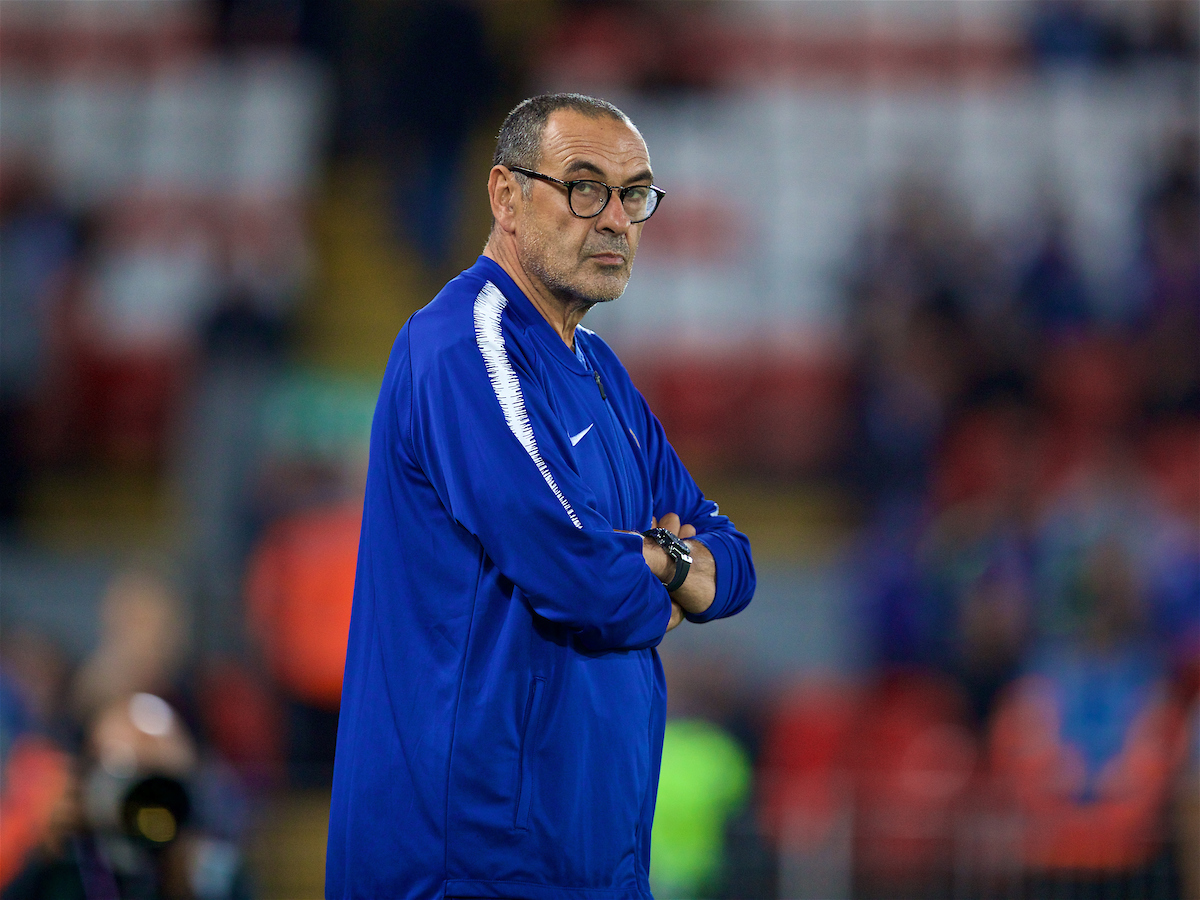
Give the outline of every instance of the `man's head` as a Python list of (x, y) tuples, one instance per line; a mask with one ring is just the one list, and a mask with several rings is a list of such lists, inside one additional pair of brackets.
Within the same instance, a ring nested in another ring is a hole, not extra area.
[(489, 185), (494, 221), (489, 247), (504, 243), (528, 278), (566, 305), (589, 305), (618, 298), (627, 284), (641, 233), (641, 223), (633, 222), (628, 210), (644, 192), (627, 193), (624, 204), (619, 191), (613, 192), (599, 213), (586, 219), (571, 210), (588, 212), (581, 202), (587, 187), (571, 191), (562, 183), (588, 179), (615, 187), (648, 186), (652, 183), (649, 155), (640, 133), (624, 113), (610, 103), (576, 94), (549, 94), (525, 100), (508, 115), (499, 134)]

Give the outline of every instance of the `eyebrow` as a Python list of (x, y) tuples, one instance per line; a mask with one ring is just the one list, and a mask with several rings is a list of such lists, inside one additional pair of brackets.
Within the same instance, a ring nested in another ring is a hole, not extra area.
[[(564, 180), (569, 180), (571, 176), (583, 173), (593, 174), (602, 179), (607, 177), (603, 171), (593, 163), (583, 160), (576, 160), (567, 167)], [(644, 169), (632, 176), (629, 183), (634, 183), (642, 181), (653, 182), (653, 176), (649, 169)]]

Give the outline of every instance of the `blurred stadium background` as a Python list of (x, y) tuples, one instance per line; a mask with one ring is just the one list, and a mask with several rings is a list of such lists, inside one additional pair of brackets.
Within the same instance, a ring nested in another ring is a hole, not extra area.
[(628, 294), (586, 321), (615, 346), (706, 491), (752, 538), (761, 577), (757, 600), (737, 619), (672, 633), (662, 647), (672, 703), (651, 873), (658, 898), (1200, 898), (1200, 162), (1198, 156), (1200, 4), (1183, 0), (811, 0), (807, 2), (384, 2), (380, 0), (4, 0), (0, 5), (0, 877), (4, 897), (310, 898), (322, 894), (325, 820), (367, 433), (382, 364), (403, 320), (480, 251), (489, 224), (484, 187), (496, 128), (517, 100), (541, 90), (580, 90), (616, 101), (644, 131), (667, 202), (649, 225)]

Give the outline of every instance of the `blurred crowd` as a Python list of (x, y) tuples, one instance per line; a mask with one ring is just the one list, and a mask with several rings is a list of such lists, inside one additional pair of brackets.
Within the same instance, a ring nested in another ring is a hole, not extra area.
[(0, 805), (6, 835), (0, 857), (0, 882), (5, 897), (65, 898), (251, 897), (250, 877), (242, 846), (250, 820), (248, 781), (208, 743), (197, 703), (197, 685), (185, 668), (189, 627), (181, 599), (162, 573), (132, 569), (115, 576), (102, 599), (100, 641), (90, 655), (74, 665), (45, 636), (26, 628), (5, 628), (0, 691), (4, 782)]
[[(1170, 139), (1138, 209), (1140, 248), (1134, 267), (1108, 296), (1095, 289), (1074, 257), (1068, 223), (1053, 209), (1016, 231), (1016, 242), (982, 234), (942, 186), (915, 180), (897, 185), (885, 216), (869, 225), (854, 255), (847, 289), (854, 341), (854, 425), (841, 475), (867, 511), (848, 561), (864, 628), (866, 674), (807, 677), (760, 698), (700, 705), (741, 753), (708, 812), (738, 826), (737, 809), (749, 809), (760, 843), (728, 830), (726, 866), (693, 867), (691, 881), (663, 883), (668, 895), (826, 897), (1195, 896), (1200, 674), (1200, 162), (1194, 132)], [(691, 815), (686, 829), (700, 828), (695, 785), (680, 786), (659, 801)], [(669, 729), (666, 754), (696, 752), (713, 737), (685, 733)], [(663, 824), (662, 849), (672, 856), (686, 825)], [(750, 764), (758, 775), (753, 790), (743, 779)], [(729, 784), (740, 785), (737, 803), (729, 804)]]
[[(1070, 217), (1052, 203), (1002, 236), (983, 230), (943, 184), (917, 177), (895, 185), (884, 215), (870, 219), (850, 257), (842, 296), (850, 325), (843, 367), (851, 373), (833, 477), (860, 520), (847, 553), (867, 670), (747, 689), (729, 669), (664, 649), (671, 703), (653, 851), (656, 894), (663, 897), (993, 897), (1091, 890), (1098, 896), (1200, 897), (1200, 494), (1200, 161), (1195, 120), (1165, 139), (1137, 204), (1138, 252), (1118, 284), (1097, 285), (1081, 264)], [(87, 203), (64, 195), (43, 158), (27, 153), (0, 158), (0, 535), (6, 546), (27, 543), (31, 492), (47, 473), (106, 471), (148, 474), (182, 494), (188, 537), (170, 563), (118, 565), (100, 601), (100, 637), (77, 659), (6, 604), (0, 644), (0, 897), (239, 899), (256, 895), (248, 843), (272, 793), (329, 783), (361, 509), (362, 443), (374, 399), (369, 385), (295, 367), (298, 312), (315, 279), (307, 193), (294, 184), (214, 196), (128, 187)], [(472, 4), (355, 5), (356, 14), (325, 22), (320, 3), (217, 3), (217, 45), (303, 46), (323, 59), (341, 93), (334, 113), (335, 155), (383, 154), (394, 235), (435, 271), (451, 262), (462, 221), (457, 178), (478, 125), (518, 93), (522, 60), (495, 57), (495, 21)], [(1034, 63), (1117, 67), (1141, 60), (1196, 62), (1186, 5), (1060, 2), (1031, 4), (1025, 39)], [(387, 66), (389, 34), (411, 50), (464, 61), (448, 82), (419, 67)]]

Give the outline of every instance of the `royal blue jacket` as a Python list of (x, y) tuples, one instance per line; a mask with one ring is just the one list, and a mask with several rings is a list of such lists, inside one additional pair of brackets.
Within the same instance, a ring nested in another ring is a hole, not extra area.
[(620, 362), (597, 335), (579, 327), (574, 354), (497, 263), (482, 257), (406, 323), (393, 348), (373, 421), (368, 479), (337, 745), (326, 875), (329, 898), (522, 898), (526, 900), (649, 898), (649, 848), (665, 720), (665, 683), (656, 649), (670, 620), (670, 597), (643, 560), (639, 531), (651, 527), (651, 517), (676, 511), (714, 555), (717, 575), (716, 599), (697, 622), (734, 614), (750, 601), (756, 581), (748, 542), (698, 489)]

